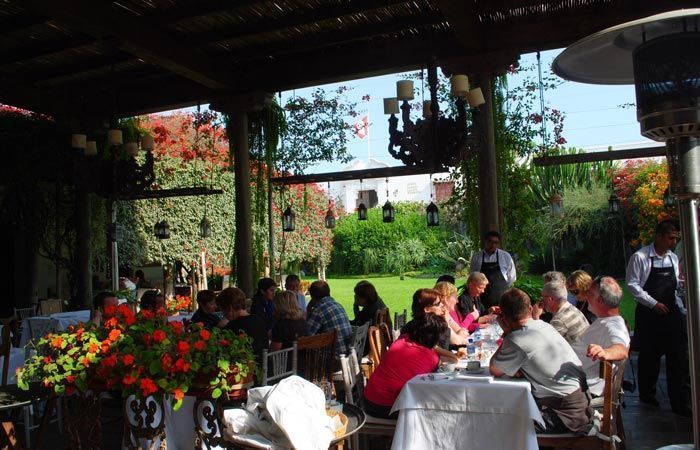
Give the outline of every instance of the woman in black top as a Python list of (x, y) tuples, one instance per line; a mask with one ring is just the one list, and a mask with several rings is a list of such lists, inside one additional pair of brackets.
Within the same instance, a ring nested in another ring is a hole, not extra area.
[(270, 348), (272, 351), (284, 348), (292, 347), (293, 343), (301, 336), (308, 336), (308, 331), (307, 326), (297, 302), (297, 297), (295, 293), (291, 291), (283, 291), (276, 294), (273, 299), (275, 309), (276, 319), (271, 332), (271, 343)]
[(246, 297), (244, 292), (235, 287), (230, 287), (225, 289), (217, 296), (216, 301), (219, 308), (223, 313), (225, 318), (229, 320), (224, 328), (231, 330), (237, 333), (242, 332), (252, 339), (252, 345), (257, 361), (260, 362), (262, 358), (262, 350), (268, 348), (268, 336), (266, 324), (263, 318), (249, 314), (246, 310)]
[[(359, 281), (353, 290), (355, 294), (353, 307), (355, 318), (350, 321), (351, 325), (357, 326), (361, 326), (368, 322), (372, 325), (375, 325), (375, 317), (378, 310), (386, 307), (382, 300), (379, 296), (374, 286), (366, 280)], [(391, 330), (391, 322), (387, 316), (388, 325)]]

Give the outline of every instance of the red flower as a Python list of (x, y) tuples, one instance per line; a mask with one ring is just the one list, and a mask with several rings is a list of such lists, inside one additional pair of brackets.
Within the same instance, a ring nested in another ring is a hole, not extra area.
[(202, 340), (207, 341), (210, 339), (211, 334), (209, 330), (203, 329), (199, 333)]
[(201, 340), (199, 340), (193, 344), (193, 348), (196, 350), (200, 351), (204, 349), (205, 345), (205, 342)]
[(179, 358), (175, 363), (174, 367), (176, 371), (179, 371), (185, 373), (189, 371), (190, 367), (190, 363), (186, 362), (183, 358)]
[(169, 322), (170, 325), (173, 329), (175, 333), (179, 335), (183, 333), (183, 323), (178, 321), (172, 321), (174, 322)]
[(184, 396), (184, 392), (179, 388), (175, 388), (173, 391), (173, 396), (175, 399), (176, 400), (182, 400)]
[(71, 395), (73, 394), (75, 390), (73, 386), (67, 386), (65, 391), (66, 395)]
[(112, 355), (108, 357), (103, 359), (101, 363), (104, 367), (112, 368), (116, 366), (117, 362), (117, 357), (116, 355)]
[(165, 332), (162, 330), (158, 329), (153, 332), (153, 340), (155, 343), (159, 343), (163, 342), (166, 338), (167, 336)]
[(82, 358), (81, 362), (85, 367), (89, 366), (90, 362), (89, 358), (87, 357), (83, 357), (85, 358)]
[(73, 375), (69, 375), (67, 376), (66, 377), (66, 381), (69, 383), (74, 383), (75, 377)]
[(114, 329), (110, 331), (109, 336), (108, 335), (109, 340), (113, 342), (117, 340), (121, 334), (121, 331), (118, 329)]
[(172, 365), (172, 357), (168, 354), (167, 353), (161, 358), (161, 362), (164, 370), (169, 371)]
[(176, 352), (181, 355), (185, 355), (186, 354), (190, 351), (190, 347), (188, 343), (185, 341), (180, 340), (177, 344), (176, 348)]
[(114, 317), (117, 313), (117, 306), (111, 305), (109, 305), (104, 307), (104, 316), (109, 318)]
[(229, 341), (224, 339), (221, 339), (219, 342), (220, 345), (223, 346), (227, 346), (229, 345)]
[(137, 381), (136, 377), (132, 376), (130, 373), (125, 375), (122, 381), (122, 384), (126, 386), (129, 386), (133, 384)]
[(157, 386), (153, 380), (149, 378), (143, 378), (140, 383), (140, 388), (142, 392), (142, 397), (146, 397), (154, 393), (158, 390)]
[(45, 356), (44, 359), (44, 363), (46, 364), (50, 364), (52, 362), (52, 358), (49, 356)]
[(104, 327), (107, 328), (107, 329), (116, 327), (118, 323), (116, 317), (111, 317), (113, 318), (107, 319), (104, 323)]
[(155, 316), (154, 315), (150, 310), (142, 309), (140, 312), (140, 316), (144, 319), (149, 320), (147, 319), (151, 319)]
[(80, 327), (75, 333), (76, 333), (76, 338), (78, 341), (82, 340), (82, 336), (84, 332), (84, 328)]
[(122, 357), (123, 364), (126, 366), (131, 366), (134, 362), (134, 356), (130, 354), (127, 354)]

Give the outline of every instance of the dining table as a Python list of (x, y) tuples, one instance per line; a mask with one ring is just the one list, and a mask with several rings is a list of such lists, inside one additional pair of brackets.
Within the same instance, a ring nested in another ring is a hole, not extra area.
[(470, 372), (460, 370), (456, 372), (419, 375), (413, 378), (404, 386), (392, 408), (392, 412), (399, 411), (397, 423), (391, 450), (474, 448), (495, 449), (538, 449), (535, 422), (542, 423), (542, 417), (533, 397), (529, 381), (495, 379), (488, 374), (488, 366)]

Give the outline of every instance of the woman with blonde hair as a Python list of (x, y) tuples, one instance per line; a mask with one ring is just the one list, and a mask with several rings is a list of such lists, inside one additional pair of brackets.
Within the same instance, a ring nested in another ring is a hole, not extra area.
[[(438, 292), (442, 300), (444, 307), (444, 317), (450, 331), (450, 345), (466, 345), (466, 340), (469, 334), (467, 327), (463, 327), (460, 323), (459, 316), (456, 310), (456, 306), (458, 302), (457, 295), (457, 289), (453, 284), (446, 281), (441, 281), (435, 285), (434, 290)], [(473, 322), (474, 316), (470, 312), (469, 316)], [(476, 317), (479, 317), (477, 312)]]
[(588, 310), (588, 294), (593, 282), (593, 280), (589, 273), (583, 270), (576, 270), (570, 274), (566, 281), (566, 287), (569, 293), (573, 294), (577, 300), (576, 306), (585, 316), (589, 323), (591, 323), (595, 320), (595, 316)]
[(272, 351), (281, 349), (291, 347), (298, 337), (308, 335), (308, 330), (306, 322), (303, 318), (303, 314), (298, 305), (296, 293), (289, 291), (279, 291), (273, 298), (273, 302), (275, 309), (275, 316), (276, 320), (271, 332), (271, 343), (270, 348)]

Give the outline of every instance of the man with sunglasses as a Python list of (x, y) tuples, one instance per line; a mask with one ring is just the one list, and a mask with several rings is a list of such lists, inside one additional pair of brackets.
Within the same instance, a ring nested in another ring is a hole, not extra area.
[(635, 314), (635, 331), (633, 341), (633, 349), (639, 350), (638, 366), (640, 401), (653, 406), (659, 405), (656, 395), (656, 387), (660, 366), (660, 358), (665, 354), (668, 392), (672, 410), (681, 416), (691, 416), (689, 404), (690, 394), (688, 379), (686, 312), (681, 300), (677, 297), (676, 293), (680, 272), (680, 268), (677, 256), (670, 250), (676, 245), (678, 238), (678, 228), (671, 220), (664, 220), (657, 225), (654, 242), (650, 245), (643, 247), (631, 257), (627, 267), (626, 282), (637, 303)]
[(498, 305), (500, 297), (506, 290), (512, 286), (516, 279), (516, 272), (513, 260), (509, 253), (500, 249), (501, 236), (498, 232), (493, 230), (485, 233), (483, 237), (483, 250), (474, 254), (470, 263), (470, 271), (473, 272), (477, 271), (483, 273), (488, 280), (488, 284), (480, 299), (486, 308)]

